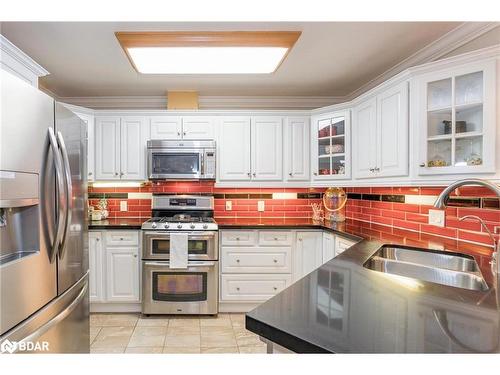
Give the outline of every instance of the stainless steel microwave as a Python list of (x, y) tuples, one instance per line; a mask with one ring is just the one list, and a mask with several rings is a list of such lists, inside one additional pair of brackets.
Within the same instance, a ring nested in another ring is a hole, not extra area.
[(148, 164), (148, 177), (150, 180), (165, 179), (188, 179), (192, 180), (203, 179), (210, 180), (216, 178), (216, 142), (212, 140), (150, 140), (147, 142)]

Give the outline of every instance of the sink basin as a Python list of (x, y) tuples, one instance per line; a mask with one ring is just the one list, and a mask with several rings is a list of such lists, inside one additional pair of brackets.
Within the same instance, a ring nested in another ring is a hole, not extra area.
[(478, 291), (484, 291), (488, 290), (488, 286), (483, 277), (475, 260), (468, 255), (462, 254), (420, 249), (389, 246), (384, 246), (377, 251), (364, 265), (363, 267), (379, 272), (397, 275), (459, 288)]
[(463, 254), (445, 252), (430, 250), (422, 250), (414, 248), (383, 246), (376, 254), (376, 256), (386, 259), (417, 264), (425, 266), (434, 267), (465, 272), (479, 272), (479, 267), (473, 257)]

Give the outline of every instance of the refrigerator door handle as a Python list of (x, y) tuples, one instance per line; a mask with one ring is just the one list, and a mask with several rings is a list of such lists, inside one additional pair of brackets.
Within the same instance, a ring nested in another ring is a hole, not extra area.
[(61, 150), (62, 157), (64, 170), (64, 176), (66, 181), (65, 192), (66, 210), (64, 230), (60, 244), (59, 249), (59, 256), (61, 259), (64, 257), (66, 250), (66, 243), (69, 230), (71, 224), (72, 216), (72, 185), (70, 164), (66, 146), (61, 132), (57, 132), (57, 139), (59, 146)]
[(20, 342), (36, 342), (38, 338), (48, 331), (53, 327), (70, 315), (82, 300), (85, 296), (88, 288), (88, 280), (86, 280), (80, 292), (76, 298), (57, 315), (48, 321), (40, 327), (35, 331), (22, 339)]
[[(57, 189), (58, 212), (56, 215), (56, 221), (55, 225), (56, 231), (52, 243), (50, 244), (49, 255), (50, 262), (53, 263), (57, 257), (58, 249), (61, 239), (64, 223), (63, 218), (65, 213), (64, 208), (66, 204), (63, 198), (62, 193), (64, 189), (62, 169), (62, 162), (53, 128), (49, 127), (48, 130), (48, 134), (46, 148), (47, 156), (51, 148), (53, 155), (53, 159), (56, 177)], [(45, 170), (42, 182), (42, 199), (40, 200), (46, 210), (45, 195), (45, 190), (47, 174)], [(48, 228), (46, 228), (46, 232), (49, 233)]]

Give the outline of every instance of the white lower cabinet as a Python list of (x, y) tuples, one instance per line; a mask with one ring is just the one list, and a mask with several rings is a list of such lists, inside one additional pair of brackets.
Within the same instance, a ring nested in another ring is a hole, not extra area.
[(139, 271), (138, 256), (139, 248), (117, 247), (115, 248), (106, 248), (106, 293), (108, 302), (139, 302)]
[(322, 231), (298, 231), (296, 234), (296, 240), (294, 252), (294, 265), (293, 280), (295, 281), (305, 276), (316, 269), (323, 264), (323, 240)]
[(323, 236), (322, 251), (322, 258), (323, 263), (325, 263), (330, 260), (336, 256), (335, 247), (336, 242), (336, 238), (335, 234), (327, 232), (323, 232)]
[(357, 241), (351, 240), (344, 237), (340, 236), (337, 235), (335, 239), (335, 256), (339, 255), (340, 254), (352, 246), (357, 243)]
[(136, 303), (140, 302), (140, 262), (139, 231), (135, 230), (107, 230), (103, 231), (89, 231), (89, 253), (90, 287), (90, 301), (93, 303), (110, 303), (114, 302), (129, 303)]
[(103, 264), (102, 260), (104, 259), (103, 252), (103, 242), (101, 232), (91, 232), (89, 234), (89, 267), (90, 271), (89, 276), (89, 290), (90, 302), (104, 302), (103, 270)]

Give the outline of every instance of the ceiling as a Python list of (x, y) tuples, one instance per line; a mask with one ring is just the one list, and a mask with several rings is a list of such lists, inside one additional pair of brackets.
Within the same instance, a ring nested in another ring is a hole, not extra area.
[[(345, 96), (461, 24), (456, 22), (362, 22), (294, 23), (285, 22), (257, 23), (192, 23), (66, 22), (2, 22), (1, 33), (51, 73), (41, 79), (40, 84), (60, 97), (125, 96), (147, 96), (164, 95), (167, 90), (197, 90), (202, 96)], [(245, 30), (299, 30), (303, 33), (284, 62), (275, 73), (267, 75), (219, 75), (211, 76), (189, 75), (178, 76), (166, 75), (140, 75), (132, 67), (114, 35), (114, 31), (147, 31), (151, 30), (164, 31), (186, 30), (201, 31)]]

